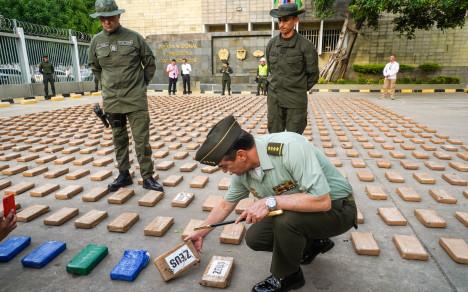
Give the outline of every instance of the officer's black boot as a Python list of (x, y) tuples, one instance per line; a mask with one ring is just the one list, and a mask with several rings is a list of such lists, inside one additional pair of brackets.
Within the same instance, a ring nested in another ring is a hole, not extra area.
[(313, 241), (308, 249), (303, 252), (303, 256), (300, 264), (305, 265), (310, 264), (319, 253), (324, 253), (328, 251), (334, 247), (334, 242), (329, 239), (318, 239)]
[(275, 276), (271, 275), (263, 281), (258, 283), (252, 288), (252, 292), (283, 292), (298, 289), (302, 287), (305, 283), (304, 277), (300, 267), (298, 271), (282, 279), (276, 278)]
[(118, 176), (112, 183), (108, 185), (108, 190), (111, 192), (117, 191), (119, 188), (133, 184), (133, 182), (130, 174), (128, 170), (124, 170), (126, 171), (120, 171)]
[(143, 180), (143, 188), (151, 190), (163, 192), (164, 191), (162, 186), (152, 177), (150, 177), (148, 178)]

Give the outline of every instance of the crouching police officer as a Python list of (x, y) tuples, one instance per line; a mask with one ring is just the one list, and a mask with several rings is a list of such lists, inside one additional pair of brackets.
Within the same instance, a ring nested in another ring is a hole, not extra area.
[(146, 88), (155, 73), (155, 59), (151, 50), (140, 34), (120, 26), (120, 14), (125, 11), (118, 8), (114, 0), (97, 0), (95, 4), (96, 12), (90, 16), (99, 19), (104, 30), (94, 36), (91, 42), (88, 59), (89, 65), (96, 77), (101, 82), (104, 110), (108, 115), (112, 129), (114, 145), (118, 164), (119, 175), (115, 181), (108, 186), (110, 191), (115, 191), (122, 187), (132, 184), (132, 179), (129, 172), (130, 167), (129, 156), (129, 140), (126, 124), (128, 120), (135, 143), (135, 149), (140, 168), (144, 188), (163, 192), (162, 186), (153, 178), (154, 168), (151, 157), (152, 153), (149, 143), (149, 127), (150, 121), (147, 101)]
[[(209, 165), (218, 165), (223, 171), (234, 174), (228, 191), (221, 203), (213, 209), (203, 224), (212, 224), (224, 220), (234, 209), (238, 202), (252, 194), (259, 199), (238, 217), (237, 222), (245, 217), (247, 223), (253, 223), (246, 233), (246, 243), (252, 250), (273, 252), (270, 271), (272, 275), (253, 286), (252, 291), (286, 291), (302, 287), (305, 282), (300, 265), (311, 263), (315, 256), (332, 248), (334, 244), (328, 238), (344, 233), (356, 224), (357, 212), (350, 184), (325, 156), (302, 136), (291, 132), (285, 132), (255, 137), (243, 130), (233, 117), (229, 116), (217, 123), (209, 133), (206, 140), (196, 154), (196, 160)], [(197, 250), (201, 250), (204, 237), (208, 234), (210, 230), (201, 230), (193, 233), (185, 239), (191, 239)], [(278, 209), (285, 211), (281, 216), (265, 217), (270, 212)]]

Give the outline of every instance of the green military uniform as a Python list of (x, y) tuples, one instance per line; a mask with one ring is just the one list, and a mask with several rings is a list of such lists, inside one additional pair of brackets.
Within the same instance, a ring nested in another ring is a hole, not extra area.
[[(269, 41), (266, 50), (266, 57), (270, 71), (270, 75), (268, 78), (269, 86), (267, 102), (268, 112), (268, 128), (270, 133), (281, 132), (285, 130), (302, 134), (307, 124), (307, 91), (310, 90), (317, 81), (319, 76), (318, 61), (318, 55), (312, 43), (301, 35), (296, 32), (291, 39), (283, 39), (280, 35), (276, 36)], [(281, 17), (291, 15), (297, 15), (297, 10), (291, 14), (279, 15), (273, 17)]]
[(49, 96), (48, 91), (48, 83), (52, 84), (51, 85), (52, 93), (55, 96), (56, 91), (54, 81), (55, 83), (54, 76), (54, 66), (49, 62), (44, 62), (44, 61), (40, 63), (39, 67), (39, 71), (43, 76), (44, 92), (46, 97), (48, 97)]
[(226, 87), (227, 88), (229, 96), (231, 93), (231, 79), (230, 74), (234, 73), (233, 72), (232, 68), (229, 65), (226, 67), (223, 66), (219, 73), (222, 73), (222, 93), (224, 96), (225, 92)]
[[(254, 250), (269, 251), (273, 253), (271, 265), (271, 271), (273, 275), (279, 278), (285, 277), (298, 270), (303, 254), (314, 240), (336, 236), (345, 232), (355, 225), (357, 212), (350, 184), (323, 154), (302, 136), (291, 132), (283, 132), (263, 136), (255, 138), (255, 145), (261, 166), (240, 175), (234, 175), (227, 193), (224, 198), (230, 202), (237, 202), (252, 193), (256, 198), (263, 198), (271, 196), (279, 196), (297, 193), (305, 193), (313, 196), (330, 195), (332, 202), (331, 210), (324, 212), (301, 212), (285, 211), (283, 215), (274, 217), (268, 217), (250, 227), (246, 236), (246, 244)], [(240, 127), (231, 115), (217, 124), (210, 133), (205, 142), (197, 153), (196, 159), (202, 163), (212, 165), (218, 164), (240, 133)]]
[[(89, 48), (88, 63), (96, 77), (101, 82), (104, 111), (110, 115), (110, 120), (117, 121), (112, 128), (116, 157), (120, 172), (130, 169), (129, 156), (129, 142), (126, 121), (128, 119), (135, 144), (135, 149), (140, 167), (141, 176), (145, 179), (154, 175), (153, 164), (151, 157), (152, 153), (149, 143), (149, 126), (150, 122), (146, 92), (148, 84), (154, 75), (155, 69), (155, 59), (151, 50), (141, 35), (120, 25), (116, 30), (110, 33), (104, 30), (93, 37)], [(107, 14), (97, 13), (91, 16), (110, 16), (123, 11), (114, 9)], [(110, 5), (104, 0), (102, 6)], [(100, 3), (96, 2), (97, 9)], [(114, 1), (106, 1), (112, 4)]]

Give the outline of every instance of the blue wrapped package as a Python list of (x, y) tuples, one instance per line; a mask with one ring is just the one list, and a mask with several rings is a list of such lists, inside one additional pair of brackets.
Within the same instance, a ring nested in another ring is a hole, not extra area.
[(24, 249), (31, 244), (31, 237), (23, 236), (14, 236), (9, 238), (5, 241), (0, 244), (0, 262), (7, 262), (9, 261), (18, 254)]
[(118, 264), (115, 266), (110, 274), (111, 279), (113, 280), (134, 281), (142, 269), (146, 267), (150, 259), (150, 256), (148, 252), (144, 250), (125, 250), (123, 256)]
[(56, 241), (47, 241), (42, 244), (30, 253), (24, 257), (21, 261), (24, 267), (41, 268), (45, 266), (57, 256), (66, 249), (66, 245), (64, 242)]

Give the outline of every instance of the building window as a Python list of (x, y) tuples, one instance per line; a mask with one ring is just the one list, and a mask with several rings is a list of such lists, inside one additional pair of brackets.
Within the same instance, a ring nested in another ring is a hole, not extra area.
[(311, 41), (316, 49), (318, 48), (319, 34), (319, 29), (315, 29), (303, 28), (302, 30), (300, 26), (299, 31), (299, 33), (306, 38)]
[(323, 32), (323, 41), (322, 48), (323, 52), (333, 52), (336, 48), (340, 35), (341, 30), (339, 29), (324, 29)]

